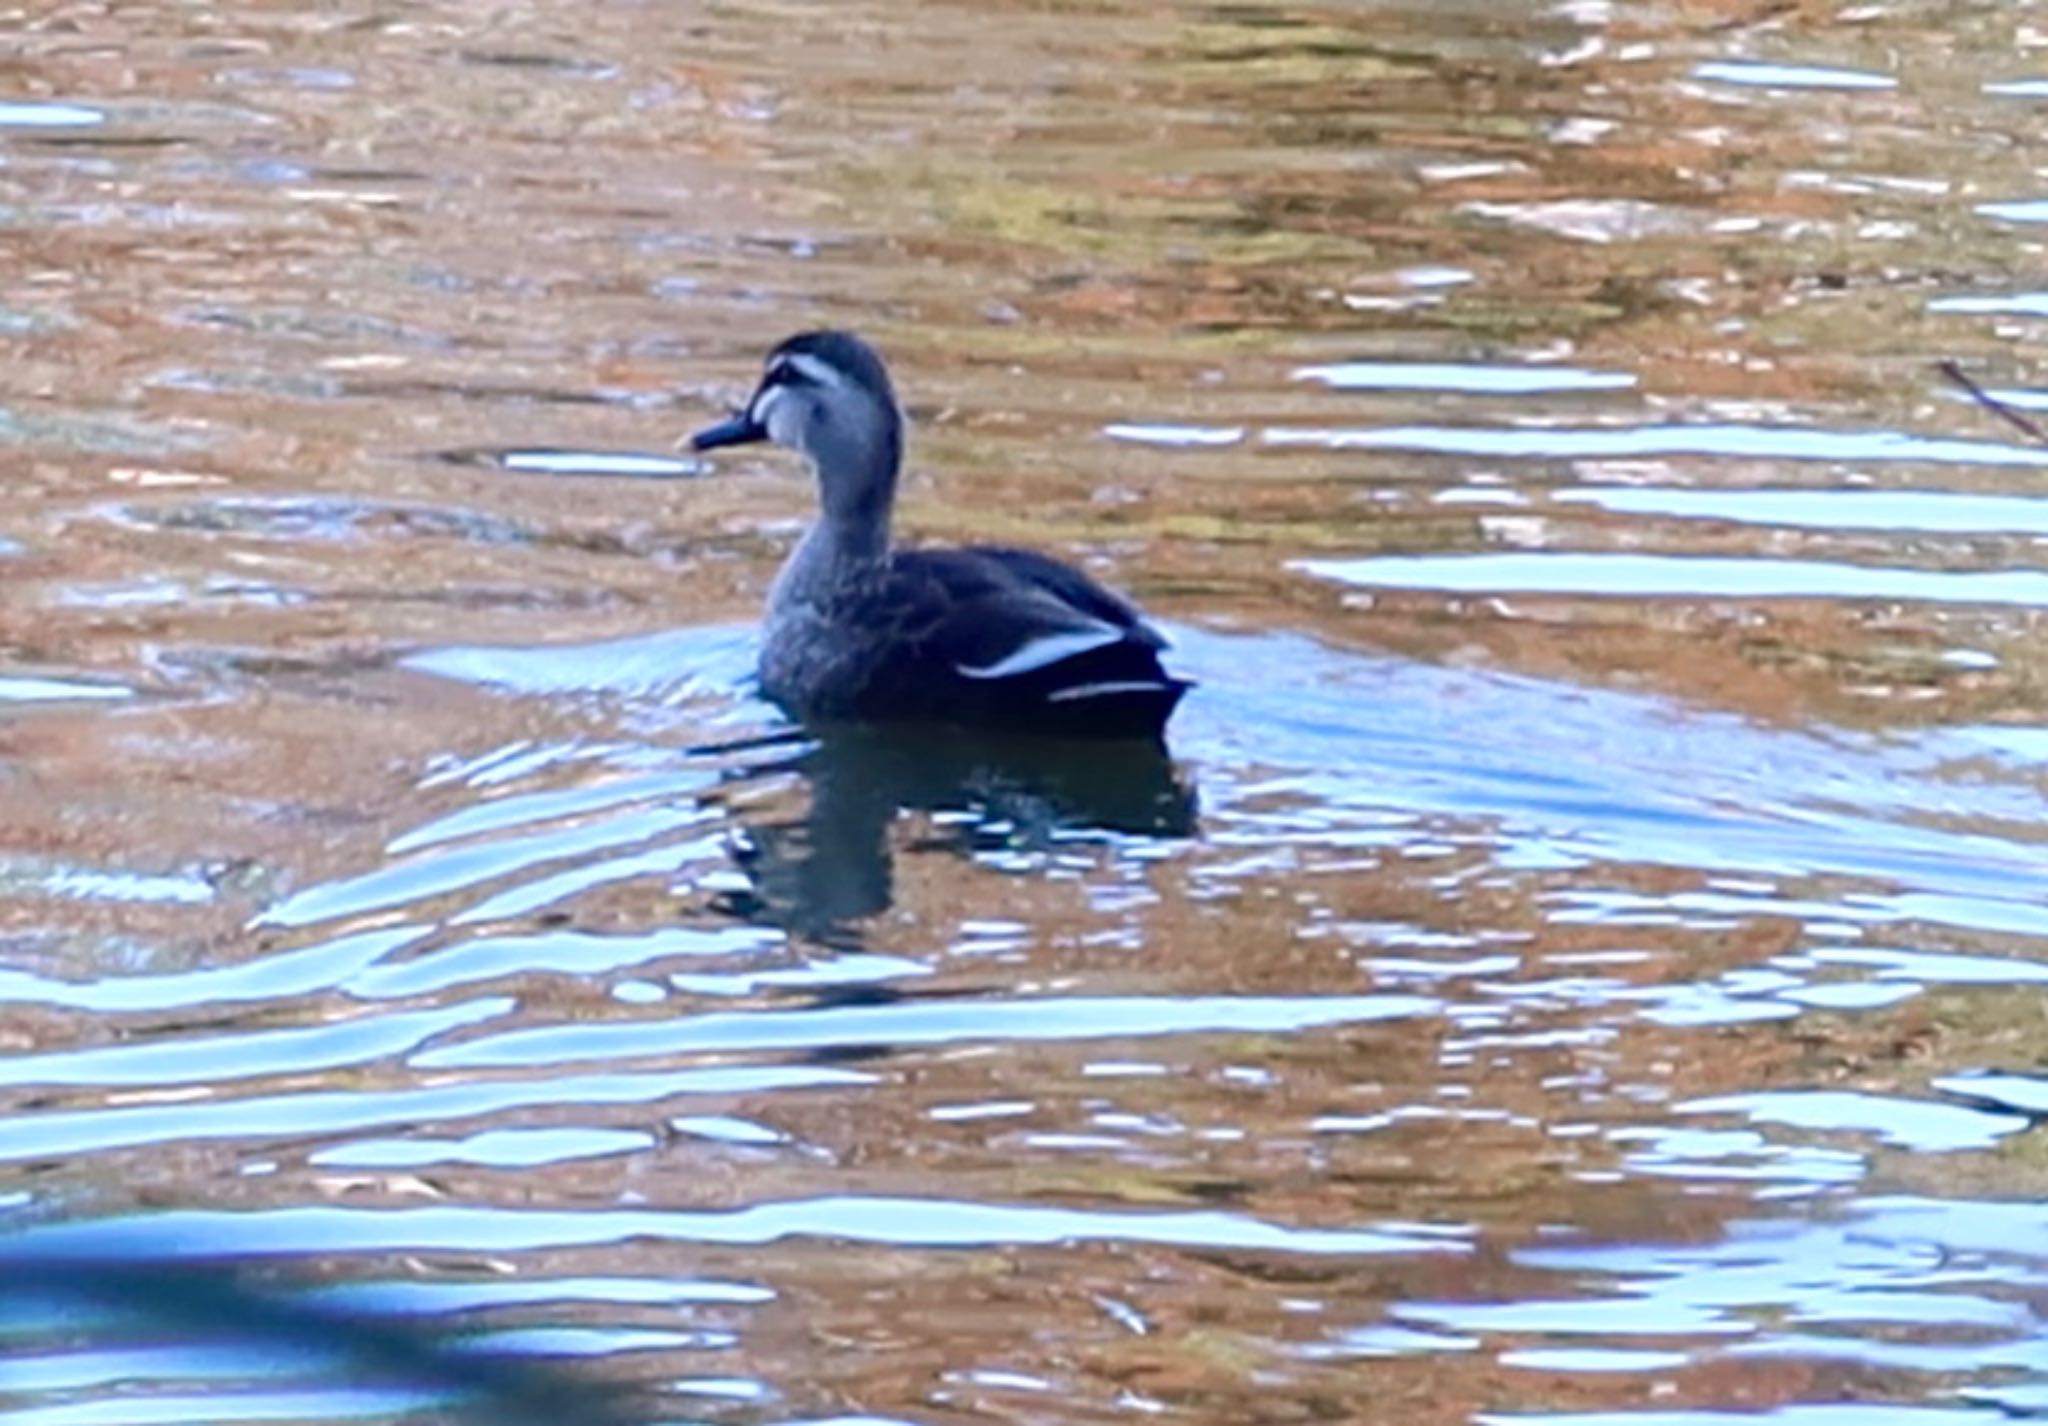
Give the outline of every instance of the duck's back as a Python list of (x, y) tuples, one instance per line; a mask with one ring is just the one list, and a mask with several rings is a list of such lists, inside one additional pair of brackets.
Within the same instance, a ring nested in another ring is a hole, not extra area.
[(805, 721), (882, 722), (927, 721), (1070, 737), (1157, 738), (1189, 684), (1165, 672), (1158, 659), (1166, 641), (1128, 602), (1070, 567), (1026, 549), (984, 548), (898, 551), (816, 587), (792, 591), (771, 606), (761, 664), (763, 691)]

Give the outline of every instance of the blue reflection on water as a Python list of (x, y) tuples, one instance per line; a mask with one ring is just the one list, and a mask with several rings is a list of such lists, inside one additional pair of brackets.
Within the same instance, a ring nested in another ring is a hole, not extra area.
[(56, 102), (15, 101), (0, 102), (0, 127), (47, 128), (95, 127), (106, 123), (108, 115), (103, 110), (76, 104)]
[(1354, 361), (1299, 367), (1293, 374), (1297, 380), (1314, 381), (1338, 390), (1420, 390), (1507, 395), (1625, 390), (1637, 385), (1632, 374), (1544, 364), (1514, 366), (1461, 363), (1381, 362)]
[(836, 1045), (925, 1045), (978, 1040), (1061, 1040), (1201, 1033), (1276, 1034), (1313, 1027), (1423, 1015), (1438, 1008), (1438, 1001), (1416, 996), (1370, 995), (1317, 997), (1065, 997), (1014, 1000), (982, 999), (794, 1010), (765, 1010), (516, 1030), (420, 1052), (414, 1062), (432, 1068), (514, 1066), (598, 1058), (762, 1049), (813, 1049)]
[(854, 1089), (874, 1083), (874, 1075), (826, 1066), (741, 1065), (639, 1073), (557, 1075), (538, 1079), (440, 1083), (387, 1090), (312, 1090), (177, 1104), (113, 1106), (69, 1111), (52, 1110), (0, 1120), (0, 1161), (54, 1157), (145, 1145), (207, 1140), (264, 1140), (406, 1128), (491, 1114), (580, 1105), (645, 1105), (684, 1095), (721, 1096), (809, 1088)]
[(1889, 75), (1838, 67), (1788, 64), (1741, 60), (1702, 62), (1690, 71), (1695, 78), (1742, 86), (1799, 89), (1823, 89), (1867, 90), (1896, 88), (1898, 81)]
[(1813, 489), (1684, 489), (1645, 487), (1602, 487), (1558, 491), (1553, 498), (1560, 503), (1593, 505), (1609, 512), (1828, 530), (1842, 529), (1987, 534), (2010, 533), (2048, 534), (2048, 499), (1945, 491)]
[(828, 1195), (721, 1210), (517, 1210), (451, 1206), (384, 1211), (302, 1206), (247, 1213), (180, 1210), (129, 1219), (107, 1219), (29, 1228), (13, 1239), (21, 1251), (46, 1255), (111, 1253), (130, 1242), (195, 1256), (224, 1253), (247, 1258), (320, 1252), (425, 1251), (510, 1252), (622, 1243), (633, 1239), (761, 1245), (796, 1235), (870, 1243), (957, 1247), (1082, 1243), (1138, 1243), (1305, 1254), (1464, 1253), (1470, 1249), (1461, 1237), (1439, 1229), (1399, 1224), (1327, 1229), (1284, 1226), (1241, 1214), (1216, 1211), (1080, 1209), (923, 1197)]
[(1997, 442), (1921, 436), (1898, 432), (1828, 430), (1804, 427), (1728, 424), (1591, 427), (1550, 426), (1482, 427), (1401, 426), (1336, 428), (1272, 427), (1262, 435), (1267, 445), (1314, 446), (1330, 449), (1401, 450), (1422, 453), (1532, 459), (1612, 459), (1664, 455), (1711, 456), (1848, 463), (1911, 462), (2033, 468), (2048, 466), (2048, 449)]
[(1560, 551), (1462, 555), (1300, 560), (1294, 567), (1310, 574), (1351, 584), (1468, 593), (1509, 593), (1672, 598), (1791, 598), (1917, 601), (1930, 603), (2048, 605), (2048, 571), (2025, 569), (1951, 572), (1802, 560)]

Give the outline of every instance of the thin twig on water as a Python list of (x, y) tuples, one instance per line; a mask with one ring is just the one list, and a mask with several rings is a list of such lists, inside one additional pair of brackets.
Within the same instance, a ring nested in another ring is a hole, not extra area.
[(1956, 360), (1944, 358), (1937, 362), (1937, 368), (1943, 375), (1973, 398), (1978, 404), (2002, 419), (2038, 444), (2048, 447), (2048, 430), (2009, 404), (1990, 394), (1964, 372)]

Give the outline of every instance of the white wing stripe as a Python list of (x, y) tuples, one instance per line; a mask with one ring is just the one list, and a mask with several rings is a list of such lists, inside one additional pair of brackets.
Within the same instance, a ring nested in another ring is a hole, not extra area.
[(978, 666), (955, 664), (956, 669), (965, 677), (983, 680), (1001, 679), (1036, 671), (1070, 658), (1120, 641), (1124, 636), (1123, 631), (1106, 624), (1095, 628), (1047, 634), (1029, 640), (1002, 658), (990, 664)]
[(1155, 681), (1108, 681), (1073, 686), (1051, 692), (1046, 697), (1046, 702), (1058, 702), (1133, 693), (1147, 693), (1163, 691), (1170, 685)]

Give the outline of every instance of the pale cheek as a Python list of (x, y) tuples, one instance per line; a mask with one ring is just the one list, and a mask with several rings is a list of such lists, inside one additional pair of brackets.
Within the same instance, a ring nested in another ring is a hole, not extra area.
[(748, 417), (751, 421), (772, 431), (775, 411), (783, 402), (783, 390), (778, 387), (771, 387), (758, 394), (749, 408)]
[(762, 423), (775, 442), (791, 449), (812, 450), (824, 436), (830, 422), (829, 413), (803, 393), (777, 391), (773, 397)]
[(796, 401), (782, 400), (772, 405), (763, 423), (773, 440), (780, 444), (791, 447), (801, 447), (802, 408)]

